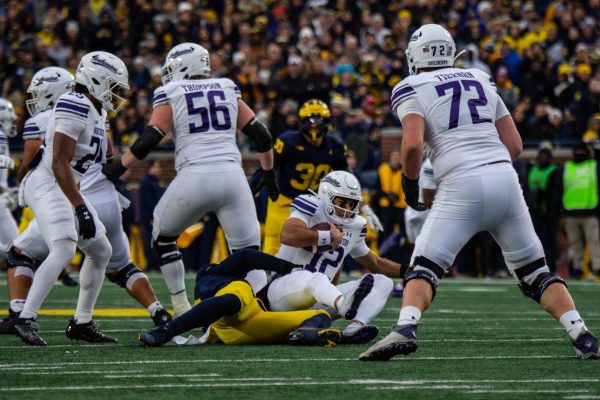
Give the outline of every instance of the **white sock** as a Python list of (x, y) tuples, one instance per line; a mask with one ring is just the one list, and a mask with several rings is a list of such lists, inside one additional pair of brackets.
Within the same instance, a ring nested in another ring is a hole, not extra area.
[(364, 324), (360, 322), (356, 321), (352, 321), (342, 332), (344, 336), (352, 336), (357, 331), (364, 326)]
[(413, 306), (405, 306), (407, 307), (402, 307), (400, 312), (398, 321), (398, 325), (404, 325), (417, 324), (420, 319), (422, 313), (419, 309)]
[(79, 277), (80, 288), (78, 300), (74, 318), (77, 324), (83, 324), (91, 321), (94, 307), (105, 277), (105, 271), (112, 253), (112, 248), (106, 236), (103, 236), (84, 249), (82, 249), (86, 256), (85, 260), (82, 266)]
[(157, 301), (148, 306), (147, 309), (153, 318), (154, 317), (157, 311), (161, 309), (163, 309), (163, 307), (160, 302)]
[(580, 333), (582, 329), (586, 328), (585, 324), (580, 315), (576, 310), (565, 312), (560, 318), (559, 321), (563, 326), (572, 340), (575, 340)]
[(12, 299), (14, 300), (10, 300), (10, 308), (13, 312), (18, 313), (22, 311), (24, 307), (25, 301), (25, 299)]
[(184, 291), (171, 296), (171, 299), (174, 312), (176, 316), (180, 316), (191, 309), (191, 306), (187, 298), (186, 292)]

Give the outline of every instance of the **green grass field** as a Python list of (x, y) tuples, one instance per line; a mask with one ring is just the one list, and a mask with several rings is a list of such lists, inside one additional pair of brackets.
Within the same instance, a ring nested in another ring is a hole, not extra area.
[[(95, 345), (72, 342), (64, 335), (68, 316), (40, 316), (41, 333), (50, 346), (37, 348), (24, 345), (17, 337), (0, 336), (0, 399), (146, 399), (150, 398), (181, 399), (358, 399), (408, 398), (413, 399), (600, 399), (600, 362), (577, 360), (561, 325), (540, 310), (537, 304), (523, 297), (512, 280), (447, 279), (442, 283), (433, 306), (423, 319), (418, 334), (420, 346), (417, 352), (408, 357), (380, 363), (359, 362), (356, 357), (368, 345), (319, 348), (276, 346), (168, 346), (161, 348), (141, 348), (137, 342), (137, 332), (152, 325), (148, 317), (96, 317), (104, 331), (119, 337), (119, 345)], [(570, 289), (581, 313), (591, 330), (600, 333), (600, 284), (570, 282)], [(114, 284), (105, 283), (96, 308), (136, 308), (136, 303)], [(74, 308), (78, 290), (56, 285), (44, 305), (46, 309)], [(381, 338), (398, 318), (399, 299), (390, 298), (386, 307), (375, 322), (381, 329)], [(161, 299), (168, 304), (165, 285), (160, 275), (151, 275), (151, 281)], [(5, 282), (1, 282), (0, 292), (6, 293)], [(1, 308), (7, 309), (4, 295)], [(190, 275), (187, 288), (193, 287)]]

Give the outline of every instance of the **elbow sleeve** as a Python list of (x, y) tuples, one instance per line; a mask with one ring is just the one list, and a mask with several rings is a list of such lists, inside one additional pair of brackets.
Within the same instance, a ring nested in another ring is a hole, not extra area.
[(163, 131), (156, 127), (149, 124), (146, 128), (142, 136), (141, 136), (134, 142), (130, 148), (131, 153), (139, 160), (143, 159), (155, 148), (165, 135)]
[(243, 133), (253, 139), (256, 145), (257, 151), (261, 153), (267, 152), (272, 149), (272, 137), (267, 127), (255, 118), (254, 118), (247, 124), (246, 124), (242, 130)]

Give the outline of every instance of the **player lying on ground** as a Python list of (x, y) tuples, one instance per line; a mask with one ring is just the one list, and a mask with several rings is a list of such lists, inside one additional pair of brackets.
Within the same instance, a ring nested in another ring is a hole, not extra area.
[[(360, 183), (352, 174), (344, 171), (333, 171), (324, 177), (319, 186), (318, 195), (304, 194), (297, 197), (292, 202), (290, 215), (281, 232), (282, 245), (276, 256), (303, 267), (288, 275), (275, 278), (264, 288), (259, 291), (258, 295), (272, 311), (287, 311), (307, 309), (317, 303), (336, 309), (345, 318), (352, 322), (344, 329), (344, 344), (366, 343), (378, 335), (378, 328), (367, 324), (383, 309), (394, 284), (389, 277), (401, 277), (401, 265), (378, 256), (369, 249), (364, 240), (367, 232), (366, 220), (358, 214), (359, 203), (362, 199)], [(371, 272), (359, 280), (344, 283), (336, 287), (332, 282), (342, 267), (344, 259), (349, 253), (362, 266)]]
[(286, 274), (293, 268), (298, 266), (256, 250), (247, 249), (238, 251), (219, 264), (211, 264), (198, 271), (196, 279), (195, 297), (200, 302), (187, 312), (164, 325), (140, 333), (139, 340), (146, 346), (161, 346), (176, 336), (198, 327), (209, 329), (204, 343), (221, 342), (227, 344), (273, 344), (287, 342), (296, 345), (320, 345), (331, 346), (341, 341), (341, 330), (330, 328), (331, 322), (330, 314), (324, 310), (308, 310), (288, 312), (275, 312), (267, 311), (261, 301), (255, 298), (251, 286), (243, 279), (250, 270), (265, 269), (280, 274)]

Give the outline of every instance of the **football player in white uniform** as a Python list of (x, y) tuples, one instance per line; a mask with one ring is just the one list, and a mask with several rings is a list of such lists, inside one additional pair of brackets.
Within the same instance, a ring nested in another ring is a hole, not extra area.
[[(100, 220), (105, 227), (107, 236), (112, 248), (112, 254), (106, 270), (106, 277), (111, 281), (126, 289), (129, 294), (148, 309), (153, 320), (156, 325), (171, 321), (171, 317), (158, 301), (146, 275), (131, 263), (128, 240), (122, 228), (121, 207), (126, 208), (128, 201), (119, 195), (112, 184), (101, 173), (103, 157), (89, 167), (80, 181), (80, 190), (96, 211)], [(41, 235), (36, 219), (33, 219), (28, 226), (14, 241), (8, 252), (8, 268), (7, 272), (10, 304), (9, 317), (0, 322), (0, 333), (14, 333), (14, 324), (23, 306), (32, 281), (36, 266), (48, 256), (49, 249)], [(36, 72), (28, 90), (32, 95), (32, 99), (27, 101), (31, 118), (26, 122), (23, 134), (25, 145), (23, 165), (28, 164), (32, 156), (40, 147), (53, 106), (58, 98), (69, 90), (74, 80), (73, 76), (64, 69), (56, 67), (49, 67)], [(102, 154), (108, 154), (108, 141), (103, 141)]]
[[(373, 339), (378, 333), (377, 327), (367, 325), (383, 308), (393, 287), (393, 280), (379, 273), (398, 278), (401, 273), (401, 265), (378, 256), (369, 249), (364, 240), (367, 232), (366, 220), (358, 214), (359, 204), (362, 199), (360, 184), (352, 174), (344, 171), (333, 171), (324, 177), (319, 186), (318, 195), (304, 194), (296, 197), (292, 202), (290, 216), (285, 223), (281, 235), (281, 246), (275, 257), (303, 266), (303, 269), (295, 271), (288, 275), (275, 278), (258, 293), (272, 311), (288, 311), (306, 309), (317, 303), (334, 308), (345, 318), (352, 321), (343, 331), (343, 343), (365, 343)], [(358, 263), (373, 273), (366, 274), (361, 279), (336, 286), (332, 284), (339, 272), (347, 255), (351, 255)]]
[[(15, 166), (10, 157), (8, 139), (16, 136), (16, 115), (12, 103), (4, 98), (0, 98), (0, 157), (2, 157), (5, 167), (0, 168), (0, 253), (4, 253), (11, 241), (17, 236), (18, 232), (16, 223), (7, 204), (12, 200), (13, 196), (8, 187), (8, 168)], [(0, 260), (5, 260), (6, 254), (0, 254)]]
[(260, 248), (259, 226), (252, 195), (241, 164), (241, 156), (236, 143), (237, 131), (241, 131), (254, 139), (263, 171), (262, 183), (268, 187), (270, 196), (274, 201), (279, 193), (273, 168), (272, 138), (267, 128), (254, 117), (254, 113), (241, 98), (240, 91), (231, 80), (224, 78), (210, 79), (209, 52), (201, 46), (191, 43), (184, 43), (174, 47), (167, 55), (164, 70), (163, 85), (154, 92), (154, 109), (145, 133), (134, 143), (120, 161), (105, 167), (104, 172), (111, 179), (115, 179), (137, 161), (145, 158), (164, 136), (166, 132), (171, 131), (175, 142), (175, 166), (177, 174), (154, 209), (153, 240), (160, 256), (161, 269), (170, 293), (175, 314), (180, 315), (191, 308), (186, 293), (184, 279), (184, 266), (175, 240), (188, 226), (197, 221), (208, 212), (214, 211), (224, 231), (229, 248), (233, 251), (245, 248)]
[(387, 360), (398, 354), (406, 355), (417, 350), (416, 328), (422, 314), (429, 306), (435, 295), (437, 285), (461, 248), (478, 231), (488, 231), (500, 246), (508, 267), (525, 295), (540, 303), (542, 308), (558, 320), (568, 333), (578, 358), (599, 358), (597, 338), (586, 328), (562, 279), (549, 271), (541, 244), (535, 233), (511, 160), (517, 157), (522, 150), (522, 142), (513, 120), (498, 94), (491, 78), (479, 69), (453, 69), (456, 48), (451, 36), (441, 25), (429, 24), (421, 27), (411, 36), (406, 54), (411, 75), (394, 88), (391, 99), (392, 106), (403, 124), (402, 154), (403, 174), (402, 184), (409, 206), (420, 209), (418, 179), (425, 143), (439, 187), (431, 210), (417, 239), (410, 267), (404, 278), (405, 288), (398, 322), (390, 334), (360, 355), (360, 360)]
[(66, 332), (68, 338), (93, 342), (116, 342), (114, 338), (104, 335), (92, 319), (93, 308), (103, 282), (104, 273), (113, 250), (95, 210), (79, 191), (78, 183), (89, 167), (103, 157), (107, 111), (118, 112), (124, 105), (125, 99), (119, 95), (120, 91), (128, 88), (128, 72), (123, 62), (114, 55), (104, 52), (91, 52), (82, 57), (75, 78), (75, 90), (64, 94), (59, 97), (52, 111), (44, 139), (44, 145), (32, 160), (29, 171), (22, 181), (19, 194), (20, 204), (29, 206), (35, 214), (40, 231), (49, 249), (49, 254), (37, 270), (23, 309), (14, 327), (17, 334), (25, 342), (32, 345), (47, 345), (39, 334), (36, 320), (37, 312), (61, 271), (71, 261), (77, 246), (85, 253), (86, 257), (80, 273), (80, 291), (74, 318), (70, 320)]

